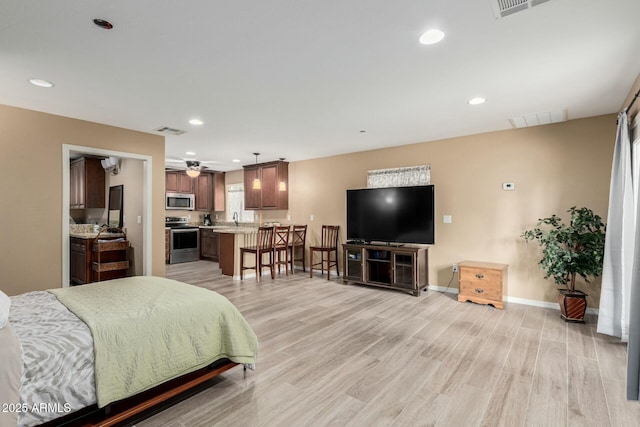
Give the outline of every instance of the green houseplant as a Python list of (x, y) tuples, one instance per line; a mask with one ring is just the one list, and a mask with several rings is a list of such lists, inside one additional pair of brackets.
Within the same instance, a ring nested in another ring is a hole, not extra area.
[(539, 219), (537, 227), (523, 232), (522, 236), (528, 241), (537, 241), (542, 248), (542, 257), (538, 264), (545, 273), (545, 279), (552, 278), (557, 285), (566, 286), (566, 289), (561, 289), (559, 299), (562, 318), (568, 321), (583, 321), (586, 308), (586, 293), (575, 289), (577, 275), (581, 277), (590, 284), (589, 277), (598, 277), (602, 274), (605, 239), (605, 231), (606, 227), (601, 218), (586, 207), (578, 208), (574, 207), (569, 208), (570, 220), (568, 224), (555, 214), (550, 217)]

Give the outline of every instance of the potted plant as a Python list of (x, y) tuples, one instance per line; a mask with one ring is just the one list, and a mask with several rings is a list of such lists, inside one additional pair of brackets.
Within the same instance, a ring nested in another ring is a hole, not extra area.
[[(576, 276), (580, 276), (589, 284), (589, 277), (597, 277), (602, 273), (605, 241), (605, 231), (606, 227), (601, 218), (586, 207), (578, 208), (574, 206), (568, 210), (571, 218), (569, 224), (563, 223), (562, 219), (554, 214), (550, 217), (539, 219), (536, 227), (521, 234), (527, 241), (534, 240), (538, 242), (542, 248), (542, 258), (538, 263), (545, 273), (545, 279), (550, 277), (559, 285), (563, 285), (567, 288), (560, 290), (559, 300), (562, 318), (568, 321), (583, 322), (586, 309), (586, 293), (575, 289)], [(543, 228), (539, 226), (550, 226)]]

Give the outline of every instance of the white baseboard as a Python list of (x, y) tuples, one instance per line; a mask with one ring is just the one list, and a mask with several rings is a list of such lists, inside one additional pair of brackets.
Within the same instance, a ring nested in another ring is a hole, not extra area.
[[(507, 296), (502, 299), (506, 302), (530, 306), (560, 310), (560, 308), (557, 302), (540, 301)], [(456, 288), (448, 288), (439, 286), (429, 285), (428, 289), (440, 292), (445, 292), (449, 293), (458, 294), (459, 290)], [(598, 315), (599, 310), (595, 308), (586, 308), (586, 314), (591, 314)]]

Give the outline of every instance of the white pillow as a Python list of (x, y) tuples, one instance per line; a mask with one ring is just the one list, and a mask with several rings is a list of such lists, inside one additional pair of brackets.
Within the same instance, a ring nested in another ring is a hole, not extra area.
[(0, 291), (0, 329), (4, 328), (8, 324), (9, 312), (11, 303), (10, 299), (4, 292)]

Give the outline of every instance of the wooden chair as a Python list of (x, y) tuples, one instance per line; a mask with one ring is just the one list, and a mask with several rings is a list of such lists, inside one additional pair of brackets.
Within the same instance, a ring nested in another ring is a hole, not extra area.
[[(306, 257), (306, 239), (307, 225), (293, 225), (292, 232), (291, 241), (289, 245), (290, 251), (290, 258), (291, 268), (292, 274), (294, 271), (294, 265), (296, 261), (302, 261), (302, 266), (303, 272), (306, 271), (305, 265)], [(301, 249), (300, 253), (300, 257), (296, 258), (296, 251), (299, 247)]]
[[(247, 269), (255, 269), (257, 282), (260, 282), (263, 267), (269, 267), (272, 279), (275, 279), (274, 268), (274, 227), (260, 227), (257, 234), (255, 246), (240, 247), (241, 279), (243, 281), (243, 272)], [(255, 262), (254, 266), (246, 267), (244, 265), (245, 253), (250, 253), (255, 255)], [(268, 263), (264, 263), (264, 255), (268, 255)]]
[[(323, 225), (322, 230), (321, 242), (320, 246), (310, 246), (310, 261), (311, 265), (310, 272), (310, 277), (313, 277), (313, 267), (320, 264), (322, 274), (324, 274), (325, 259), (324, 258), (326, 253), (327, 257), (326, 261), (327, 271), (327, 279), (330, 280), (330, 270), (332, 266), (335, 266), (337, 275), (339, 276), (338, 255), (338, 242), (339, 226)], [(313, 256), (314, 252), (320, 252), (321, 256), (321, 262), (313, 264)], [(334, 260), (331, 259), (331, 252), (335, 253)]]
[[(290, 226), (286, 226), (276, 226), (274, 229), (274, 261), (277, 266), (278, 273), (280, 273), (280, 266), (283, 265), (287, 276), (289, 272), (289, 246), (290, 230)], [(284, 255), (284, 261), (282, 258)]]

